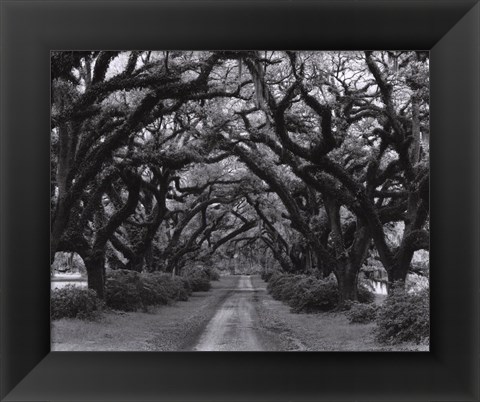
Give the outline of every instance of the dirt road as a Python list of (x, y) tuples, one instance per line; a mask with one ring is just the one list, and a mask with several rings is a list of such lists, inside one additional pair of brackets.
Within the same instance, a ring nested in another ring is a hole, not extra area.
[(52, 351), (354, 351), (429, 350), (415, 345), (405, 345), (400, 348), (380, 345), (375, 342), (373, 333), (374, 323), (351, 325), (343, 313), (294, 314), (286, 304), (272, 298), (266, 291), (266, 284), (258, 275), (246, 276), (224, 276), (213, 282), (211, 292), (195, 292), (188, 301), (157, 307), (148, 312), (106, 312), (103, 319), (93, 322), (75, 319), (61, 319), (52, 322)]
[(257, 308), (257, 304), (259, 300), (259, 292), (265, 292), (265, 289), (255, 289), (252, 285), (252, 281), (250, 276), (244, 275), (239, 278), (237, 287), (231, 291), (229, 295), (217, 309), (217, 311), (200, 334), (197, 342), (193, 348), (196, 351), (254, 351), (279, 350), (280, 347), (274, 333), (262, 327), (258, 314)]

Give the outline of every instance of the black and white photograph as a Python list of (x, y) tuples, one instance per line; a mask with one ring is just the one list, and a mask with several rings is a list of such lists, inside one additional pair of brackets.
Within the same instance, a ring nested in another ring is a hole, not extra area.
[(225, 352), (430, 352), (430, 52), (425, 50), (304, 51), (286, 50), (126, 50), (55, 50), (50, 53), (50, 283), (51, 351), (163, 352), (204, 351)]

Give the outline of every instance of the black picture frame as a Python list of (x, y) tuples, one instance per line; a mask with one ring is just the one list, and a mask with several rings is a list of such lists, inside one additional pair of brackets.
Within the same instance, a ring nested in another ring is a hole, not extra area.
[[(334, 400), (377, 401), (396, 400), (479, 401), (479, 215), (480, 8), (479, 1), (382, 0), (308, 1), (130, 1), (2, 1), (1, 10), (1, 188), (1, 401), (80, 401), (99, 400), (122, 401), (293, 401)], [(427, 353), (226, 353), (50, 352), (49, 309), (49, 107), (49, 52), (54, 49), (255, 49), (422, 49), (431, 51), (431, 218), (432, 237), (431, 264), (432, 326), (431, 351)]]

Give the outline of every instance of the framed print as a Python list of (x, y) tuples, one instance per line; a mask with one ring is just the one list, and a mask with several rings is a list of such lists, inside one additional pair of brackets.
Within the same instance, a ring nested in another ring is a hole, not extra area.
[[(480, 6), (477, 1), (305, 1), (293, 2), (115, 1), (1, 1), (1, 309), (1, 400), (149, 400), (156, 401), (479, 400), (479, 182)], [(96, 303), (107, 303), (109, 328), (95, 321), (49, 320), (68, 316), (71, 292), (87, 300), (80, 315), (96, 314)], [(405, 304), (415, 306), (416, 326), (410, 333), (392, 328), (389, 318), (399, 320)], [(404, 283), (415, 282), (411, 293), (402, 292), (389, 313), (382, 301), (383, 282), (392, 296), (397, 282)], [(350, 325), (346, 321), (383, 316), (386, 324), (374, 340), (367, 324)], [(268, 316), (265, 300), (290, 315), (290, 324)], [(325, 320), (324, 309), (334, 310), (327, 333), (311, 322)], [(404, 335), (416, 345), (378, 346)], [(87, 271), (78, 278), (58, 271), (64, 266)], [(148, 326), (152, 317), (160, 317), (164, 326)], [(52, 289), (73, 281), (67, 292)]]

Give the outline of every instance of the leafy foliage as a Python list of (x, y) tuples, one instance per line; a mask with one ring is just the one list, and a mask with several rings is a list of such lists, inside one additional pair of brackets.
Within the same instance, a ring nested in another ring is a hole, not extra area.
[(287, 302), (293, 295), (294, 290), (294, 286), (298, 280), (295, 276), (287, 274), (277, 273), (271, 277), (269, 283), (268, 281), (267, 289), (274, 299), (283, 301)]
[(151, 306), (168, 304), (174, 301), (186, 301), (193, 291), (197, 291), (197, 288), (203, 287), (195, 283), (192, 287), (192, 282), (178, 277), (173, 277), (169, 274), (159, 272), (147, 273), (139, 273), (134, 271), (124, 270), (109, 271), (109, 273), (106, 284), (106, 302), (108, 307), (119, 310), (128, 311), (135, 311), (141, 308), (145, 309)]
[(219, 271), (213, 268), (211, 268), (207, 270), (209, 278), (212, 281), (219, 281), (220, 279), (220, 275)]
[(338, 289), (336, 281), (332, 276), (322, 280), (311, 276), (309, 277), (305, 277), (299, 280), (296, 285), (294, 295), (289, 299), (289, 304), (294, 312), (313, 312), (330, 311), (334, 309), (338, 306)]
[(188, 285), (193, 292), (203, 291), (207, 291), (210, 290), (211, 286), (209, 279), (203, 276), (199, 275), (189, 277), (184, 279), (188, 282)]
[(372, 291), (362, 284), (361, 283), (358, 287), (357, 292), (358, 302), (361, 303), (373, 303), (375, 299), (375, 295)]
[(268, 282), (267, 289), (275, 299), (283, 301), (291, 307), (293, 312), (310, 312), (329, 311), (334, 309), (338, 304), (338, 290), (336, 282), (334, 278), (330, 277), (326, 279), (319, 279), (312, 276), (302, 275), (274, 274)]
[[(297, 275), (276, 273), (271, 275), (267, 285), (267, 289), (274, 299), (283, 301), (292, 307), (292, 312), (311, 312), (330, 311), (338, 308), (339, 298), (338, 287), (336, 279), (331, 275), (323, 280), (311, 275)], [(372, 303), (375, 297), (373, 293), (364, 287), (359, 286), (358, 291), (358, 298), (359, 303)]]
[[(143, 304), (141, 293), (142, 293), (142, 285), (140, 281), (140, 275), (138, 272), (126, 270), (115, 270), (107, 272), (106, 289), (106, 302), (107, 306), (113, 309), (125, 311), (135, 311), (140, 308)], [(148, 290), (145, 298), (146, 300), (154, 298), (153, 297)]]
[(168, 274), (158, 272), (148, 273), (141, 274), (141, 295), (143, 306), (167, 304), (172, 301), (186, 301), (191, 293), (190, 288), (182, 279), (176, 277), (174, 278)]
[(183, 272), (183, 279), (189, 283), (190, 288), (194, 291), (209, 291), (211, 287), (210, 280), (219, 280), (220, 277), (218, 271), (212, 268), (198, 265), (187, 268)]
[(55, 259), (51, 267), (53, 273), (64, 273), (66, 272), (71, 273), (75, 273), (86, 274), (85, 266), (81, 258), (78, 254), (74, 253), (68, 253), (60, 252), (55, 254)]
[(68, 285), (62, 288), (52, 290), (50, 307), (51, 311), (51, 319), (54, 320), (62, 318), (76, 318), (86, 320), (94, 320), (100, 317), (103, 306), (102, 302), (97, 296), (94, 290), (79, 287), (71, 285)]
[(387, 298), (385, 302), (378, 311), (377, 322), (378, 327), (376, 336), (378, 341), (388, 344), (395, 344), (403, 342), (414, 342), (418, 344), (423, 341), (429, 340), (429, 315), (430, 311), (429, 294), (429, 290), (425, 289), (417, 293), (409, 293), (399, 287), (395, 287)]
[(375, 320), (377, 313), (378, 307), (373, 304), (367, 304), (353, 303), (350, 308), (350, 309), (346, 314), (348, 318), (350, 323), (357, 323), (364, 324), (369, 323)]

